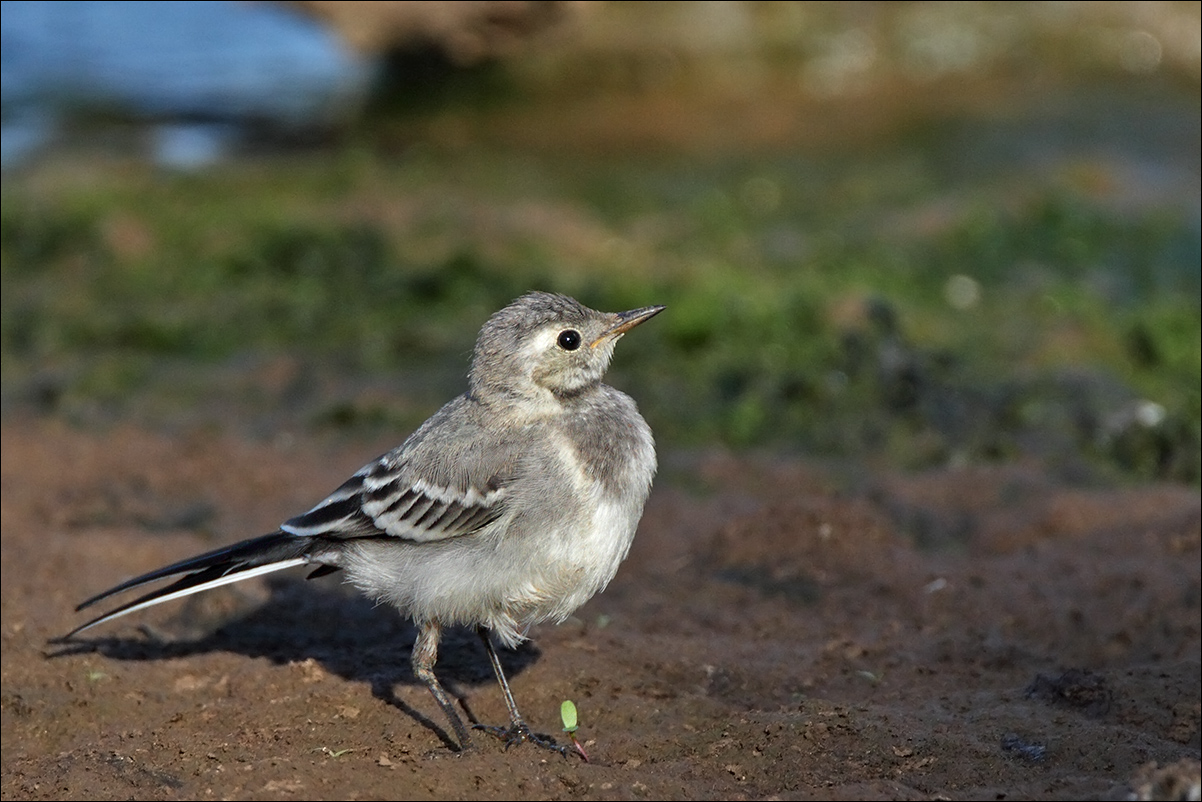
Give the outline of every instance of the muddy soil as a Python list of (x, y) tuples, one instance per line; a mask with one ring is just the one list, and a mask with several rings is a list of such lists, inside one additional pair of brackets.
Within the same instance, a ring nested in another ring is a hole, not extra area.
[[(642, 799), (1116, 799), (1197, 797), (1200, 745), (1200, 498), (1196, 488), (1177, 486), (1116, 487), (1076, 481), (1024, 464), (905, 475), (717, 453), (667, 454), (633, 550), (612, 585), (565, 624), (535, 629), (531, 645), (503, 655), (519, 705), (534, 728), (561, 738), (560, 701), (574, 699), (589, 762), (477, 736), (474, 752), (456, 754), (438, 708), (407, 668), (414, 630), (387, 607), (375, 607), (330, 577), (306, 582), (301, 574), (237, 585), (121, 619), (67, 647), (47, 643), (84, 620), (73, 605), (124, 578), (219, 544), (271, 530), (391, 444), (288, 438), (257, 442), (206, 429), (170, 433), (133, 428), (75, 429), (55, 419), (7, 419), (2, 432), (3, 799)], [(438, 668), (479, 722), (502, 723), (506, 710), (478, 642), (463, 632), (447, 638)]]

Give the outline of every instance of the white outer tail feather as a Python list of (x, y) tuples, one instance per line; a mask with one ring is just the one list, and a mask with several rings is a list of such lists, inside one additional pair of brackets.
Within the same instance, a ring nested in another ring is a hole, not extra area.
[(308, 560), (302, 557), (297, 557), (229, 574), (208, 582), (164, 595), (101, 617), (74, 631), (71, 636), (79, 634), (93, 627), (119, 618), (131, 613), (163, 603), (215, 588), (247, 579), (306, 564)]

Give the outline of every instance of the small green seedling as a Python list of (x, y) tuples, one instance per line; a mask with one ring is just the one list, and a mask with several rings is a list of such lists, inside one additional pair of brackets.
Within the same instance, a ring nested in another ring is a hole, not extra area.
[(574, 747), (579, 753), (585, 762), (589, 762), (589, 759), (583, 747), (576, 738), (576, 731), (578, 727), (578, 718), (576, 706), (571, 700), (564, 700), (561, 705), (561, 716), (564, 726), (564, 730), (568, 735), (571, 740)]
[(349, 748), (336, 750), (323, 746), (318, 750), (332, 758), (337, 758), (356, 750)]

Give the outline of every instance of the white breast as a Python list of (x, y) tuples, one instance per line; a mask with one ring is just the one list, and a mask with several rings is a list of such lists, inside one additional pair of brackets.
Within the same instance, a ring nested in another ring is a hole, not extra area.
[[(618, 500), (601, 482), (588, 477), (582, 469), (567, 438), (558, 441), (564, 467), (570, 466), (576, 498), (588, 500), (586, 507), (592, 509), (592, 515), (577, 520), (569, 527), (545, 541), (547, 548), (539, 555), (543, 562), (541, 588), (544, 601), (537, 620), (563, 620), (610, 582), (629, 551), (649, 488), (651, 475), (632, 477), (637, 484)], [(651, 466), (655, 462), (652, 450)]]

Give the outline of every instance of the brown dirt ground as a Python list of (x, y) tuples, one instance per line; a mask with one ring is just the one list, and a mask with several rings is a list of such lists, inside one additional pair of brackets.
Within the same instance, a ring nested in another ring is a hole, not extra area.
[[(1019, 465), (909, 475), (848, 473), (795, 461), (710, 454), (668, 454), (633, 551), (611, 586), (563, 626), (538, 628), (533, 645), (505, 656), (519, 705), (537, 730), (557, 733), (560, 700), (575, 699), (591, 764), (478, 736), (476, 750), (462, 756), (449, 749), (440, 712), (407, 668), (413, 628), (343, 589), (335, 576), (307, 583), (299, 576), (240, 585), (121, 619), (73, 650), (46, 644), (81, 621), (74, 604), (121, 579), (212, 546), (266, 531), (324, 494), (382, 448), (336, 440), (255, 442), (214, 431), (78, 430), (53, 420), (31, 418), (2, 424), (3, 799), (270, 799), (525, 798), (898, 799), (1173, 798), (1197, 789), (1200, 748), (1200, 497), (1189, 487), (1100, 488), (1068, 485), (1036, 467)], [(439, 667), (480, 721), (501, 723), (506, 711), (478, 643), (464, 634), (448, 639)]]

